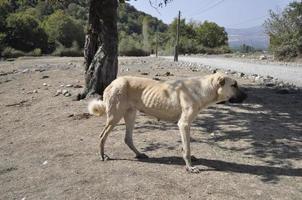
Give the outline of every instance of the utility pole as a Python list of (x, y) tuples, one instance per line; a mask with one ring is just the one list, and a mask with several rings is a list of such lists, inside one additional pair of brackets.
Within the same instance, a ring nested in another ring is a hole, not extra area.
[(158, 56), (158, 27), (157, 25), (156, 34), (156, 46), (155, 53), (157, 59)]
[(179, 10), (177, 24), (177, 29), (176, 42), (174, 54), (174, 61), (177, 62), (178, 60), (178, 55), (179, 41), (179, 37), (180, 29), (179, 31), (180, 27), (180, 17), (181, 13)]

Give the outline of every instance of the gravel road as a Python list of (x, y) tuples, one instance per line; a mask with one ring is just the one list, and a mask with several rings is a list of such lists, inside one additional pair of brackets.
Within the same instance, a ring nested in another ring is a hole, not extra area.
[[(272, 63), (268, 64), (265, 63), (261, 64), (250, 63), (242, 61), (235, 60), (231, 58), (215, 57), (196, 57), (180, 56), (178, 61), (182, 61), (208, 65), (212, 67), (223, 69), (227, 69), (235, 71), (242, 72), (248, 74), (258, 74), (264, 76), (268, 76), (268, 75), (283, 81), (294, 84), (297, 86), (302, 87), (302, 66), (286, 66)], [(163, 58), (173, 59), (173, 56), (167, 56)]]

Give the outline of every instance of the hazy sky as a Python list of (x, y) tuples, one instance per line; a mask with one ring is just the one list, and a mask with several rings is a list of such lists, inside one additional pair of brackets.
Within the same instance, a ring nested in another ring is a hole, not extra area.
[[(130, 4), (134, 6), (139, 10), (143, 11), (162, 20), (166, 23), (170, 23), (177, 15), (179, 9), (182, 13), (182, 17), (188, 20), (193, 20), (202, 21), (206, 20), (215, 22), (221, 26), (229, 28), (246, 28), (261, 25), (268, 16), (268, 12), (270, 9), (279, 12), (287, 5), (294, 0), (174, 0), (166, 6), (162, 8), (158, 8), (158, 12), (149, 4), (149, 0), (130, 0)], [(151, 0), (156, 6), (156, 0)], [(157, 2), (161, 2), (161, 0), (157, 0)]]

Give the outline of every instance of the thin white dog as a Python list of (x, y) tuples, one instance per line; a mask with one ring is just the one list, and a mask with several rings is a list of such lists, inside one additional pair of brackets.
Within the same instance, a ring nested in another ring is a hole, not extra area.
[(137, 158), (147, 158), (147, 155), (139, 152), (134, 145), (132, 137), (136, 114), (137, 110), (162, 120), (178, 122), (178, 126), (180, 131), (183, 148), (183, 155), (186, 165), (186, 169), (190, 172), (196, 173), (200, 171), (198, 168), (192, 166), (190, 148), (190, 127), (192, 122), (201, 110), (212, 104), (224, 101), (241, 102), (246, 98), (246, 94), (239, 90), (236, 81), (220, 73), (217, 73), (203, 77), (180, 80), (165, 81), (163, 82), (145, 78), (126, 76), (117, 78), (104, 90), (103, 101), (99, 100), (95, 100), (89, 103), (88, 107), (89, 113), (100, 116), (106, 113), (107, 117), (106, 125), (100, 135), (100, 155), (102, 160), (106, 160), (110, 157), (104, 154), (104, 148), (105, 142), (110, 132), (119, 121), (124, 118), (126, 126), (125, 142), (136, 155)]

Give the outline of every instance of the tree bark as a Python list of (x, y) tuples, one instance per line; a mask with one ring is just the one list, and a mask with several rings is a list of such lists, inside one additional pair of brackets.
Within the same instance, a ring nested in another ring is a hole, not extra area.
[(78, 101), (79, 100), (91, 95), (102, 95), (105, 88), (115, 79), (117, 75), (118, 65), (118, 44), (117, 21), (117, 8), (118, 4), (117, 0), (91, 0), (90, 4), (89, 13), (89, 26), (86, 38), (84, 51), (85, 65), (85, 86), (83, 92), (77, 96)]

